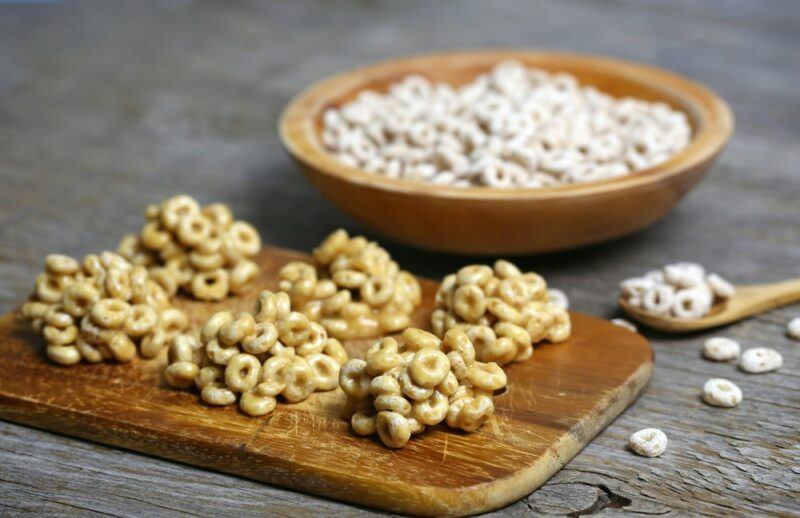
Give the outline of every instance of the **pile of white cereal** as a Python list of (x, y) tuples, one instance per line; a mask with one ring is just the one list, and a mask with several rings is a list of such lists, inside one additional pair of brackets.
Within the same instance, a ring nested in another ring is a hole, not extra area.
[(608, 179), (633, 173), (665, 161), (687, 146), (691, 137), (691, 128), (685, 114), (662, 103), (653, 103), (631, 98), (616, 99), (590, 86), (581, 86), (573, 75), (526, 68), (517, 61), (500, 63), (488, 73), (459, 88), (412, 75), (390, 86), (385, 96), (373, 91), (362, 91), (354, 101), (324, 113), (322, 139), (325, 147), (347, 165), (385, 176), (459, 187), (535, 188)]
[(663, 268), (649, 272), (642, 276), (626, 279), (620, 284), (621, 296), (630, 305), (655, 315), (668, 316), (690, 319), (703, 317), (708, 314), (716, 301), (725, 300), (736, 294), (734, 286), (716, 273), (707, 274), (705, 268), (696, 263), (682, 262), (664, 266)]

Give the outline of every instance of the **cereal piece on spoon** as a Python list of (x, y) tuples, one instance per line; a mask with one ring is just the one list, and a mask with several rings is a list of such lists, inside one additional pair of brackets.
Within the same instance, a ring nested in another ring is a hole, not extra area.
[(685, 319), (696, 319), (708, 315), (716, 302), (726, 300), (735, 294), (734, 286), (716, 273), (706, 274), (706, 269), (696, 263), (681, 262), (666, 265), (660, 270), (649, 272), (643, 276), (626, 279), (620, 285), (620, 295), (629, 305), (652, 315)]

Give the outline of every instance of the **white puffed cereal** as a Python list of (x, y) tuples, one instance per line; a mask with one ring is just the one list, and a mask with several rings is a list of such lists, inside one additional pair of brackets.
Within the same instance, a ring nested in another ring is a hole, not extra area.
[(723, 337), (713, 337), (706, 340), (703, 347), (702, 353), (705, 358), (714, 361), (728, 361), (738, 358), (741, 351), (739, 343), (731, 339)]
[(633, 332), (638, 332), (637, 327), (631, 322), (625, 319), (619, 318), (611, 319), (611, 323), (618, 326), (626, 329)]
[(704, 385), (702, 393), (703, 400), (710, 405), (721, 407), (733, 407), (739, 404), (742, 400), (742, 392), (738, 386), (728, 380), (719, 378), (711, 378)]
[(732, 297), (735, 293), (735, 287), (729, 282), (714, 272), (705, 277), (708, 284), (715, 296), (721, 299), (727, 299)]
[(646, 428), (632, 434), (629, 438), (629, 448), (639, 455), (647, 457), (660, 457), (665, 451), (668, 444), (667, 436), (659, 429), (653, 428)]
[(741, 357), (739, 365), (740, 369), (748, 373), (759, 374), (773, 371), (782, 367), (783, 363), (782, 355), (774, 349), (760, 347), (746, 350)]
[(686, 115), (663, 104), (627, 98), (618, 100), (590, 86), (582, 86), (572, 75), (527, 68), (517, 62), (505, 62), (458, 89), (444, 83), (432, 83), (420, 76), (409, 76), (390, 86), (384, 95), (367, 90), (339, 109), (328, 109), (323, 116), (322, 141), (326, 148), (345, 165), (376, 174), (458, 187), (539, 188), (560, 184), (596, 181), (629, 174), (665, 161), (689, 144), (691, 129)]
[(794, 317), (787, 325), (787, 335), (791, 338), (795, 340), (800, 340), (800, 317)]
[(548, 288), (547, 292), (550, 302), (565, 309), (569, 309), (570, 304), (567, 295), (561, 290), (553, 288)]
[(732, 297), (735, 293), (735, 287), (716, 273), (707, 274), (704, 267), (696, 263), (681, 262), (666, 265), (661, 269), (648, 272), (641, 276), (627, 279), (620, 283), (620, 297), (631, 306), (657, 316), (670, 316), (685, 319), (693, 319), (702, 317), (710, 313), (715, 303)]

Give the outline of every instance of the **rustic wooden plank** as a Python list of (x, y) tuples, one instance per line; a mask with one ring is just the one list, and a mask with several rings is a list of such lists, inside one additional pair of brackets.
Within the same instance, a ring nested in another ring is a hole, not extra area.
[[(275, 122), (288, 98), (311, 81), (345, 68), (387, 57), (445, 48), (484, 46), (533, 46), (595, 52), (652, 62), (705, 82), (729, 100), (737, 117), (737, 133), (708, 178), (663, 221), (635, 236), (580, 251), (519, 260), (567, 291), (576, 310), (605, 317), (615, 315), (615, 286), (621, 279), (672, 260), (697, 259), (742, 284), (796, 277), (800, 258), (797, 146), (800, 124), (800, 10), (793, 1), (687, 0), (651, 2), (540, 1), (362, 2), (299, 0), (282, 4), (170, 2), (104, 4), (79, 2), (0, 6), (0, 313), (10, 310), (28, 292), (45, 253), (59, 249), (76, 255), (115, 245), (118, 235), (139, 226), (141, 207), (168, 194), (186, 191), (204, 199), (234, 203), (237, 214), (256, 223), (268, 243), (306, 250), (337, 225), (356, 228), (303, 182), (278, 143)], [(755, 377), (698, 359), (704, 334), (678, 338), (649, 333), (657, 353), (657, 368), (647, 394), (541, 489), (504, 511), (513, 514), (567, 514), (581, 511), (716, 514), (800, 514), (795, 496), (800, 489), (796, 461), (800, 347), (783, 336), (783, 325), (800, 310), (796, 305), (718, 331), (740, 340), (744, 346), (769, 345), (783, 352), (786, 366), (780, 373)], [(269, 503), (275, 514), (343, 513), (343, 505), (231, 477), (0, 422), (0, 515), (34, 510), (49, 514), (98, 513), (118, 515), (257, 513), (252, 501)], [(421, 275), (439, 277), (469, 260), (384, 243), (403, 265)], [(734, 410), (707, 409), (697, 398), (703, 382), (711, 376), (727, 377), (741, 386), (746, 400)], [(661, 426), (672, 442), (664, 459), (644, 460), (625, 450), (626, 435), (644, 426)]]

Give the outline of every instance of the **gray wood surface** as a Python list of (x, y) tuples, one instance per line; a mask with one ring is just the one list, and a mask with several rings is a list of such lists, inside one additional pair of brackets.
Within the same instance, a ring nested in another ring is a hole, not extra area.
[[(484, 46), (544, 47), (596, 52), (650, 62), (702, 80), (729, 100), (738, 118), (734, 139), (706, 180), (663, 221), (634, 236), (575, 252), (519, 259), (568, 293), (574, 308), (593, 315), (615, 317), (615, 287), (621, 279), (672, 260), (696, 260), (741, 283), (767, 281), (800, 275), (800, 154), (800, 9), (795, 1), (548, 1), (380, 2), (376, 1), (198, 2), (176, 0), (155, 2), (71, 2), (0, 6), (0, 311), (9, 311), (25, 297), (46, 252), (60, 251), (77, 255), (115, 246), (120, 235), (140, 225), (142, 207), (171, 193), (188, 192), (205, 201), (231, 202), (238, 216), (255, 223), (268, 243), (306, 250), (337, 225), (359, 230), (304, 182), (279, 145), (275, 127), (280, 111), (293, 94), (310, 82), (340, 70), (387, 57), (437, 49)], [(784, 337), (784, 325), (800, 308), (795, 305), (721, 330), (746, 346), (775, 346), (786, 358), (782, 371), (758, 377), (700, 359), (699, 348), (709, 333), (677, 338), (649, 333), (657, 352), (656, 370), (647, 393), (539, 491), (499, 512), (515, 515), (645, 514), (800, 515), (800, 344)], [(371, 511), (0, 421), (0, 516), (26, 513), (131, 516), (367, 514)], [(385, 243), (401, 264), (421, 275), (441, 276), (470, 260)], [(744, 403), (730, 410), (707, 407), (698, 399), (701, 386), (708, 377), (727, 377), (743, 388)], [(625, 448), (629, 433), (651, 425), (665, 430), (671, 446), (661, 459), (640, 459)]]

